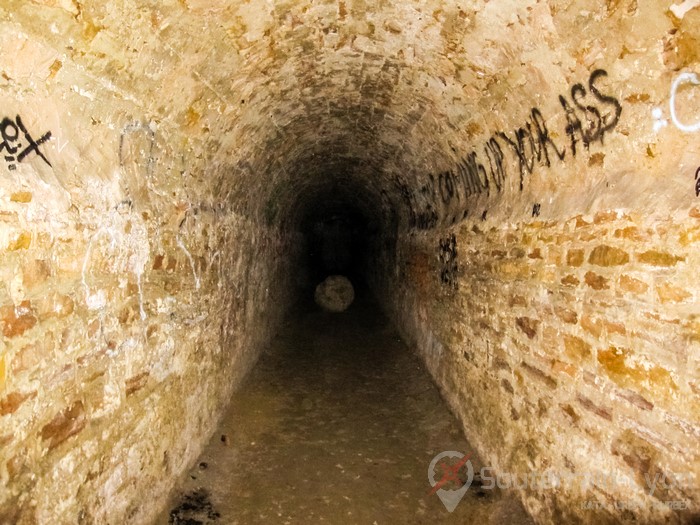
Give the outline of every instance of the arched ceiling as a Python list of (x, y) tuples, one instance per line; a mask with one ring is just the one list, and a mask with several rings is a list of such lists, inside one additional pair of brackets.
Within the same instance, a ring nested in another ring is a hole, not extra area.
[[(659, 19), (656, 3), (519, 0), (489, 1), (426, 0), (410, 2), (369, 2), (358, 0), (276, 2), (192, 0), (111, 3), (70, 0), (7, 1), (6, 11), (34, 21), (48, 40), (119, 97), (139, 102), (146, 118), (174, 125), (194, 141), (205, 142), (210, 172), (205, 176), (216, 180), (212, 200), (226, 199), (235, 209), (269, 222), (295, 226), (316, 197), (339, 191), (357, 197), (358, 208), (378, 220), (396, 212), (404, 225), (432, 226), (436, 220), (448, 224), (470, 214), (479, 216), (497, 200), (503, 217), (529, 209), (535, 199), (548, 200), (550, 211), (589, 207), (571, 174), (592, 167), (591, 185), (609, 183), (610, 170), (587, 160), (613, 139), (622, 159), (654, 139), (646, 107), (627, 105), (623, 120), (610, 100), (655, 100), (668, 95), (658, 87), (671, 78), (658, 67), (671, 60), (665, 53), (679, 26), (693, 23), (675, 19), (669, 11)], [(568, 150), (570, 116), (559, 98), (563, 95), (584, 122), (595, 114), (585, 108), (592, 103), (609, 129), (576, 157), (571, 150), (557, 161), (555, 152)], [(531, 143), (528, 173), (523, 173), (517, 149), (518, 129), (529, 130)], [(470, 182), (459, 163), (473, 152), (477, 155)], [(674, 56), (676, 70), (695, 62), (691, 52)], [(643, 117), (644, 134), (622, 141)], [(581, 85), (587, 98), (574, 107), (575, 85)], [(592, 96), (592, 73), (606, 70), (594, 80), (601, 96)], [(652, 175), (636, 183), (643, 189), (654, 183)], [(617, 165), (615, 175), (629, 173), (633, 167)], [(493, 138), (501, 150), (488, 149)]]

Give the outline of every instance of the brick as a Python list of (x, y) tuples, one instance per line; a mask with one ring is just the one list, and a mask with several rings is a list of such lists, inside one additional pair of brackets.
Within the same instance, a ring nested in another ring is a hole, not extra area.
[(0, 400), (0, 416), (11, 414), (17, 411), (20, 406), (26, 401), (32, 399), (37, 395), (37, 391), (27, 392), (28, 393), (18, 392), (14, 392), (7, 395), (4, 399)]
[(572, 310), (565, 308), (561, 307), (557, 307), (555, 310), (555, 314), (564, 322), (570, 324), (576, 324), (578, 321), (578, 316), (576, 312)]
[(645, 252), (637, 254), (637, 260), (644, 264), (663, 267), (670, 267), (675, 265), (679, 262), (685, 261), (685, 257), (675, 256), (671, 254), (654, 250), (650, 250)]
[(597, 241), (603, 238), (607, 235), (607, 231), (598, 229), (592, 229), (587, 231), (581, 232), (578, 237), (579, 240), (585, 242), (593, 241)]
[(569, 416), (574, 423), (576, 423), (579, 421), (580, 417), (575, 410), (570, 404), (561, 404), (559, 405), (563, 412)]
[(121, 309), (117, 315), (117, 319), (121, 325), (128, 325), (132, 323), (137, 319), (139, 314), (138, 306), (134, 304), (130, 304)]
[(586, 397), (579, 393), (576, 398), (578, 403), (584, 408), (600, 417), (609, 421), (612, 421), (612, 414), (610, 409), (598, 405)]
[(545, 258), (547, 264), (557, 266), (561, 266), (561, 263), (563, 255), (563, 251), (559, 248), (555, 246), (549, 246), (546, 251), (546, 260)]
[(133, 394), (144, 387), (147, 383), (149, 376), (149, 372), (143, 372), (126, 380), (125, 385), (125, 392), (127, 397)]
[(600, 245), (592, 250), (589, 256), (588, 262), (594, 265), (606, 267), (623, 265), (628, 263), (630, 259), (628, 254), (623, 250), (605, 245)]
[(560, 339), (561, 339), (560, 330), (551, 326), (544, 326), (542, 332), (542, 348), (549, 351), (555, 351), (559, 345)]
[(602, 166), (604, 162), (605, 154), (600, 152), (592, 154), (589, 158), (588, 163), (590, 167), (598, 166)]
[(496, 370), (505, 370), (509, 371), (511, 370), (510, 366), (505, 358), (505, 353), (504, 352), (502, 356), (498, 355), (494, 356), (491, 362), (491, 367)]
[(6, 462), (9, 479), (10, 482), (14, 481), (24, 468), (26, 464), (26, 457), (25, 453), (19, 453)]
[(511, 394), (515, 393), (514, 392), (513, 386), (511, 384), (507, 379), (503, 378), (501, 381), (501, 385), (505, 391)]
[(32, 193), (28, 191), (18, 191), (20, 192), (15, 192), (11, 194), (10, 201), (18, 203), (28, 203), (32, 201)]
[(529, 339), (532, 339), (536, 336), (538, 327), (541, 321), (527, 317), (518, 317), (516, 320), (516, 325), (522, 332), (526, 334)]
[(694, 227), (692, 228), (682, 229), (679, 234), (678, 239), (679, 244), (684, 247), (696, 243), (700, 241), (700, 227)]
[(533, 377), (544, 383), (544, 384), (553, 389), (557, 387), (557, 381), (552, 377), (547, 374), (543, 371), (538, 368), (531, 365), (524, 361), (521, 362), (521, 367)]
[(50, 266), (46, 260), (35, 259), (28, 262), (22, 267), (23, 279), (23, 284), (29, 291), (44, 283), (51, 276), (51, 270)]
[(648, 290), (649, 286), (644, 282), (640, 280), (627, 275), (622, 275), (619, 279), (619, 285), (621, 289), (628, 292), (638, 294), (643, 294)]
[(592, 223), (590, 223), (583, 219), (584, 218), (580, 215), (573, 218), (575, 225), (575, 229), (584, 228), (590, 225)]
[[(519, 242), (519, 237), (514, 233), (510, 232), (505, 235), (505, 239), (504, 239), (506, 244), (513, 244)], [(492, 228), (491, 232), (496, 232), (496, 230)]]
[(552, 360), (551, 371), (556, 374), (559, 373), (565, 373), (571, 377), (575, 377), (577, 369), (574, 365), (561, 361), (554, 359), (556, 360)]
[(585, 331), (597, 338), (602, 334), (602, 324), (600, 320), (594, 319), (590, 316), (584, 313), (581, 318), (580, 324)]
[(678, 388), (669, 371), (662, 367), (658, 366), (645, 367), (640, 365), (628, 365), (627, 358), (632, 353), (627, 349), (612, 346), (605, 350), (598, 350), (597, 359), (600, 366), (612, 380), (620, 386), (636, 388), (642, 387), (654, 390), (657, 395), (664, 396)]
[(509, 301), (509, 305), (510, 307), (519, 306), (524, 307), (528, 306), (528, 302), (526, 298), (520, 295), (514, 295), (510, 297)]
[(600, 224), (612, 222), (618, 220), (618, 213), (614, 211), (604, 211), (602, 212), (597, 212), (593, 219), (593, 224)]
[(630, 353), (629, 350), (611, 346), (606, 350), (598, 350), (597, 355), (597, 359), (599, 363), (608, 374), (614, 376), (626, 375), (629, 370), (625, 363), (626, 357)]
[(636, 241), (641, 241), (646, 240), (648, 236), (639, 230), (639, 228), (632, 226), (624, 228), (615, 230), (614, 237)]
[(631, 390), (625, 389), (615, 391), (616, 396), (625, 400), (637, 407), (643, 410), (649, 411), (653, 409), (654, 405), (640, 394)]
[(7, 250), (10, 251), (14, 251), (25, 250), (29, 248), (31, 244), (31, 234), (28, 232), (22, 232), (17, 238), (8, 245)]
[(687, 435), (692, 437), (695, 439), (700, 439), (700, 427), (697, 423), (684, 419), (680, 418), (673, 414), (669, 413), (664, 413), (664, 420), (669, 423), (675, 426)]
[(543, 259), (540, 248), (535, 248), (535, 249), (531, 251), (527, 256), (531, 259)]
[(658, 499), (664, 501), (672, 497), (669, 491), (672, 485), (664, 482), (671, 479), (660, 469), (659, 465), (662, 455), (655, 447), (629, 429), (625, 429), (622, 433), (613, 440), (611, 447), (612, 454), (621, 458), (632, 470), (639, 486), (649, 491), (648, 480), (663, 480), (657, 484), (652, 496)]
[(561, 279), (561, 284), (568, 287), (574, 287), (579, 285), (580, 281), (576, 276), (572, 275), (567, 275)]
[(3, 335), (8, 338), (16, 337), (21, 335), (36, 325), (37, 321), (32, 309), (30, 301), (26, 300), (15, 306), (11, 305), (7, 305), (0, 308), (0, 318), (3, 322)]
[(592, 354), (590, 345), (579, 337), (571, 335), (565, 335), (564, 338), (565, 355), (570, 359), (576, 362), (588, 360)]
[(168, 260), (167, 264), (166, 271), (171, 272), (173, 272), (177, 267), (177, 258), (173, 256), (168, 256)]
[(593, 272), (588, 271), (584, 277), (586, 284), (595, 290), (600, 290), (609, 289), (608, 279), (604, 277)]
[(40, 320), (50, 319), (54, 318), (58, 319), (62, 319), (72, 314), (75, 308), (75, 302), (70, 296), (54, 292), (43, 297), (37, 301), (37, 312)]
[(82, 401), (77, 401), (57, 414), (52, 420), (41, 429), (40, 436), (43, 441), (48, 442), (48, 449), (51, 450), (58, 446), (69, 438), (79, 433), (86, 425), (86, 419), (84, 407)]
[(656, 292), (662, 304), (671, 303), (680, 303), (685, 302), (692, 298), (692, 294), (684, 289), (665, 283), (656, 286)]
[(154, 270), (161, 270), (163, 267), (164, 256), (161, 254), (159, 254), (155, 256), (154, 261), (152, 268)]
[(568, 251), (567, 256), (567, 265), (575, 267), (579, 267), (583, 264), (584, 258), (584, 250), (580, 249), (574, 249)]
[(604, 319), (603, 324), (608, 334), (619, 334), (623, 335), (627, 333), (625, 325), (621, 323), (612, 322)]

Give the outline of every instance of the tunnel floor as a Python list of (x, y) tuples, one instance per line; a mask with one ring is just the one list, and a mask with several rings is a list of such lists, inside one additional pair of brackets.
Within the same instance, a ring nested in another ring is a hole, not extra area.
[[(457, 451), (470, 455), (475, 473), (482, 466), (419, 359), (411, 353), (368, 293), (359, 293), (355, 303), (342, 315), (322, 312), (314, 305), (302, 306), (286, 323), (232, 399), (228, 411), (200, 458), (177, 488), (167, 509), (155, 523), (160, 524), (352, 523), (381, 524), (406, 523), (532, 523), (516, 496), (504, 490), (479, 488), (478, 474), (455, 510), (450, 514), (430, 487), (427, 468), (438, 452)], [(435, 480), (441, 479), (440, 469), (435, 468)]]

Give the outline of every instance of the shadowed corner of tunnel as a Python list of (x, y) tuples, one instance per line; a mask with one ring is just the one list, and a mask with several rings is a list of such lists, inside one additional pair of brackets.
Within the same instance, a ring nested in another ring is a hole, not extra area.
[[(396, 240), (398, 225), (397, 212), (385, 194), (370, 188), (362, 177), (353, 174), (353, 163), (333, 160), (333, 172), (324, 172), (319, 182), (309, 184), (308, 180), (287, 181), (282, 185), (284, 189), (274, 188), (264, 208), (266, 220), (270, 223), (277, 223), (282, 229), (293, 229), (298, 233), (302, 249), (298, 259), (290, 261), (290, 271), (296, 275), (301, 301), (307, 301), (316, 286), (329, 276), (340, 275), (347, 277), (360, 296), (372, 295), (369, 284), (368, 273), (377, 270), (377, 257), (381, 250), (392, 250), (391, 242)], [(324, 170), (323, 164), (317, 169)]]

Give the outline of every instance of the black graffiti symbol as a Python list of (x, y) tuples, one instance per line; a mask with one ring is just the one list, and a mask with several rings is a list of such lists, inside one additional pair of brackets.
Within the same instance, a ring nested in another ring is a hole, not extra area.
[[(440, 194), (442, 198), (443, 202), (448, 203), (455, 195), (455, 191), (452, 174), (451, 172), (444, 172), (440, 173), (438, 178)], [(459, 201), (459, 195), (457, 192), (457, 197)]]
[(699, 166), (695, 173), (695, 181), (696, 181), (695, 185), (695, 189), (696, 197), (700, 196), (700, 168)]
[(567, 124), (565, 131), (570, 138), (572, 154), (576, 157), (576, 145), (580, 138), (585, 149), (589, 149), (591, 143), (599, 141), (603, 144), (605, 134), (615, 128), (620, 118), (622, 111), (622, 106), (616, 98), (601, 93), (595, 84), (598, 79), (607, 76), (606, 70), (599, 69), (592, 72), (589, 78), (588, 87), (590, 92), (600, 103), (610, 106), (615, 109), (612, 113), (602, 114), (599, 108), (589, 104), (585, 106), (582, 101), (587, 95), (585, 87), (581, 84), (576, 84), (571, 87), (570, 94), (575, 107), (582, 112), (586, 121), (586, 127), (578, 116), (577, 112), (563, 95), (558, 96), (560, 103), (565, 112)]
[(458, 283), (456, 278), (458, 273), (457, 252), (456, 236), (452, 233), (450, 236), (439, 239), (439, 260), (441, 264), (440, 279), (442, 283), (454, 289), (457, 289)]
[(563, 160), (565, 156), (565, 150), (560, 150), (551, 138), (542, 113), (538, 108), (531, 108), (530, 116), (524, 127), (521, 127), (514, 131), (515, 140), (511, 140), (505, 132), (499, 132), (498, 135), (509, 144), (518, 158), (520, 171), (520, 181), (519, 188), (521, 192), (524, 188), (525, 175), (533, 172), (536, 160), (550, 168), (551, 162), (548, 148), (552, 148), (559, 160)]
[[(605, 92), (600, 83), (608, 74), (604, 69), (596, 69), (590, 74), (587, 82), (572, 85), (567, 94), (558, 96), (565, 120), (565, 132), (569, 139), (569, 144), (558, 144), (557, 133), (550, 133), (546, 119), (539, 108), (532, 106), (525, 122), (510, 130), (494, 132), (484, 143), (465, 154), (459, 153), (455, 147), (450, 146), (458, 161), (450, 168), (437, 174), (427, 174), (427, 181), (418, 192), (408, 191), (404, 199), (409, 204), (426, 203), (419, 206), (410, 206), (411, 223), (427, 229), (452, 218), (453, 225), (461, 214), (465, 217), (469, 196), (485, 194), (489, 196), (493, 188), (498, 192), (502, 192), (509, 177), (507, 158), (513, 155), (519, 167), (519, 190), (523, 192), (528, 175), (532, 175), (538, 165), (550, 167), (555, 158), (564, 161), (570, 146), (572, 156), (576, 157), (581, 144), (586, 151), (596, 141), (604, 144), (605, 135), (616, 127), (620, 120), (623, 108), (617, 98)], [(539, 216), (539, 208), (533, 208), (533, 216)], [(696, 191), (700, 197), (700, 182), (697, 182)], [(418, 214), (419, 209), (426, 210)]]
[[(47, 165), (52, 166), (49, 161), (38, 147), (49, 140), (52, 136), (50, 130), (37, 140), (34, 140), (26, 128), (20, 116), (17, 115), (14, 121), (6, 116), (0, 123), (0, 135), (2, 139), (0, 143), (0, 152), (5, 151), (4, 160), (9, 163), (8, 169), (12, 170), (16, 169), (15, 161), (22, 162), (31, 152), (35, 153), (45, 161)], [(20, 142), (14, 143), (20, 139), (20, 131), (24, 136), (27, 146), (21, 151), (18, 150), (23, 146)]]
[(540, 214), (541, 208), (541, 204), (539, 203), (537, 203), (533, 205), (532, 213), (532, 217), (538, 217)]
[(496, 138), (492, 136), (484, 147), (485, 152), (488, 159), (491, 176), (498, 192), (502, 191), (503, 185), (506, 178), (506, 172), (503, 164), (504, 154)]

